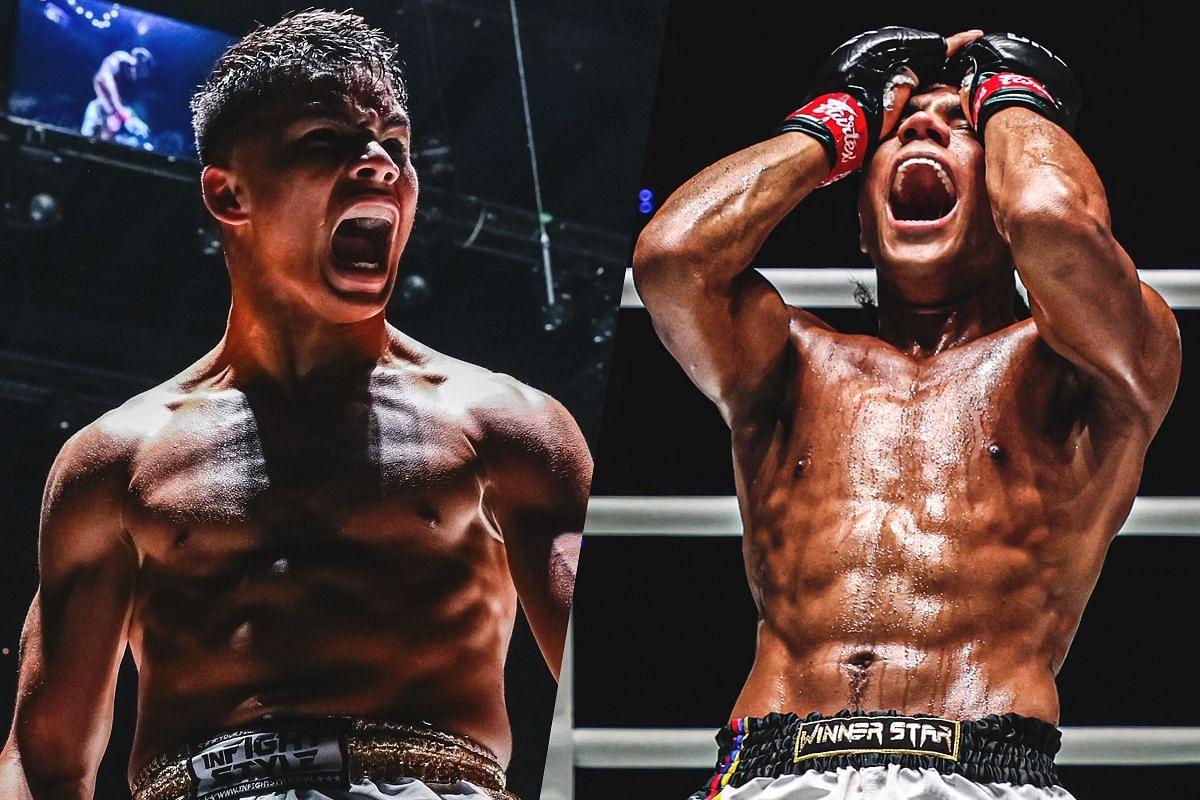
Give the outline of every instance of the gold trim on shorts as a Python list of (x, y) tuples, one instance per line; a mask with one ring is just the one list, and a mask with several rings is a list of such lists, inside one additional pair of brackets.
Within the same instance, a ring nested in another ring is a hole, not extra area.
[[(410, 777), (431, 784), (450, 784), (467, 780), (496, 800), (519, 800), (506, 787), (506, 774), (494, 755), (484, 747), (464, 737), (438, 730), (429, 725), (397, 723), (364, 719), (323, 717), (312, 719), (313, 727), (341, 723), (346, 743), (350, 785), (369, 779), (377, 783), (394, 782)], [(192, 748), (182, 747), (157, 756), (141, 768), (131, 783), (134, 800), (191, 800), (193, 787), (188, 766)], [(283, 723), (288, 727), (304, 729), (304, 720)], [(261, 728), (269, 729), (272, 725), (264, 723)]]

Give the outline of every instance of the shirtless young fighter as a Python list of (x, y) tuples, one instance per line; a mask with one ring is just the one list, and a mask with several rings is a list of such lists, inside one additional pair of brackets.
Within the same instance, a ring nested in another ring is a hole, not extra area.
[[(837, 49), (821, 70), (807, 104), (786, 120), (781, 133), (704, 170), (673, 195), (644, 232), (633, 259), (637, 287), (665, 344), (730, 425), (748, 579), (760, 613), (755, 664), (723, 732), (717, 774), (696, 798), (1066, 798), (1053, 769), (1059, 711), (1055, 680), (1109, 547), (1136, 495), (1144, 454), (1174, 395), (1180, 362), (1178, 330), (1167, 304), (1139, 280), (1133, 262), (1112, 237), (1105, 196), (1095, 171), (1068, 132), (1078, 108), (1078, 89), (1066, 66), (1041, 47), (1015, 35), (966, 32), (949, 38), (910, 29), (887, 28), (862, 34)], [(789, 307), (749, 264), (771, 230), (818, 185), (861, 168), (861, 239), (878, 272), (879, 336), (842, 335), (805, 311)], [(1014, 320), (1014, 266), (1031, 297), (1032, 319)]]
[(553, 672), (560, 663), (591, 463), (576, 423), (556, 401), (509, 378), (434, 352), (388, 325), (383, 315), (413, 221), (417, 195), (403, 85), (391, 42), (357, 16), (306, 11), (253, 33), (227, 51), (193, 101), (205, 204), (221, 225), (233, 296), (226, 334), (217, 347), (179, 375), (101, 418), (67, 442), (49, 475), (40, 531), (40, 587), (24, 629), (20, 696), (0, 783), (3, 797), (54, 798), (89, 798), (109, 733), (116, 673), (127, 643), (139, 668), (138, 720), (129, 773), (136, 800), (254, 797), (409, 798), (508, 798), (503, 771), (511, 746), (504, 696), (504, 661), (519, 600)]
[(130, 51), (118, 50), (105, 57), (93, 78), (93, 86), (96, 96), (87, 106), (81, 129), (83, 135), (107, 141), (121, 141), (127, 144), (137, 144), (149, 137), (149, 127), (128, 104), (126, 98), (131, 83), (146, 78), (152, 69), (153, 57), (149, 50), (143, 47), (136, 47)]

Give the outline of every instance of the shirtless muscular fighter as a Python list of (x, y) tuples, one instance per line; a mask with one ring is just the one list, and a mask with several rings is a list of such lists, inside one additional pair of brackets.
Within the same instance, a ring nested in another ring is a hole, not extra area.
[(40, 530), (40, 584), (23, 633), (20, 689), (13, 732), (0, 765), (0, 796), (89, 799), (110, 729), (116, 672), (127, 644), (139, 668), (138, 716), (130, 773), (135, 799), (279, 797), (507, 798), (502, 767), (511, 749), (502, 670), (519, 600), (552, 670), (560, 664), (591, 465), (579, 428), (558, 402), (512, 379), (435, 352), (390, 326), (383, 317), (414, 218), (419, 185), (409, 157), (410, 127), (393, 45), (356, 16), (306, 11), (251, 34), (224, 54), (193, 102), (206, 207), (220, 223), (233, 296), (225, 337), (197, 363), (84, 428), (65, 445), (48, 478)]
[[(863, 33), (836, 49), (819, 74), (808, 102), (785, 122), (779, 134), (708, 167), (673, 194), (639, 238), (633, 275), (661, 339), (730, 425), (747, 574), (760, 615), (756, 660), (725, 731), (716, 775), (697, 798), (984, 797), (1065, 798), (1053, 768), (1059, 710), (1055, 680), (1109, 545), (1132, 505), (1146, 449), (1174, 395), (1180, 364), (1178, 331), (1168, 305), (1138, 278), (1133, 262), (1112, 236), (1105, 195), (1095, 170), (1068, 132), (1079, 103), (1074, 78), (1060, 59), (1020, 36), (972, 31), (949, 37), (899, 27)], [(749, 264), (771, 230), (817, 186), (860, 169), (861, 241), (878, 275), (879, 336), (842, 335), (809, 313), (789, 306)], [(1014, 319), (1014, 267), (1030, 294), (1032, 319)]]

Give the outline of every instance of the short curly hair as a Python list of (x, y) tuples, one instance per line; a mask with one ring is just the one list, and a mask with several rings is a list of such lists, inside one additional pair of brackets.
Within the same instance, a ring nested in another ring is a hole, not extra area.
[(382, 84), (403, 107), (407, 105), (407, 92), (394, 43), (380, 30), (369, 25), (362, 17), (347, 13), (310, 9), (286, 16), (271, 26), (261, 26), (228, 48), (217, 61), (206, 82), (191, 99), (192, 120), (198, 154), (203, 165), (227, 159), (243, 123), (268, 100), (281, 91), (326, 83), (349, 89), (369, 88)]

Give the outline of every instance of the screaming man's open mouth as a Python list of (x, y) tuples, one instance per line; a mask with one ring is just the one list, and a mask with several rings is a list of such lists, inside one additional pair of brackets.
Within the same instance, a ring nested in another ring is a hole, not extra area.
[(898, 221), (934, 221), (944, 218), (952, 212), (957, 202), (956, 188), (947, 170), (938, 162), (928, 157), (914, 156), (901, 161), (898, 165), (891, 184), (888, 201), (893, 218)]
[(391, 226), (390, 221), (374, 217), (350, 217), (343, 220), (337, 225), (332, 238), (332, 254), (340, 267), (363, 270), (378, 270), (386, 267)]

